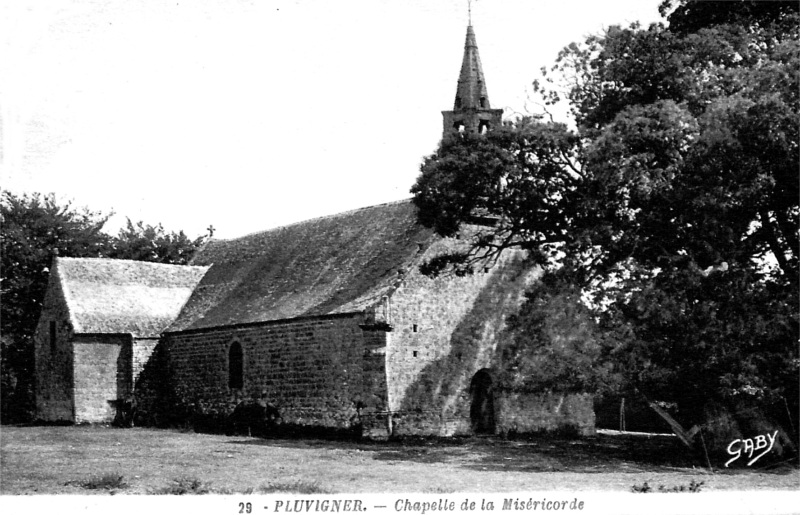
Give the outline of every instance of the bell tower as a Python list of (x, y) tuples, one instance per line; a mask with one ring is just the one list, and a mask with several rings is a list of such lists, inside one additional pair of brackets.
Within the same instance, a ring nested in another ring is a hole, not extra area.
[(479, 134), (501, 125), (502, 109), (491, 109), (485, 80), (479, 54), (474, 31), (470, 21), (467, 31), (462, 63), (453, 110), (449, 111), (443, 111), (443, 138), (452, 133), (463, 132), (469, 132)]

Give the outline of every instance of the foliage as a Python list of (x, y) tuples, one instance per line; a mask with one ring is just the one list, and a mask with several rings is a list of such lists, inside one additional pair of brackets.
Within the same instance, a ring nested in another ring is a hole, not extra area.
[(659, 7), (659, 12), (664, 16), (668, 16), (670, 30), (678, 34), (693, 33), (705, 28), (721, 25), (759, 26), (764, 29), (779, 23), (779, 30), (783, 32), (796, 29), (797, 21), (791, 16), (797, 13), (798, 9), (797, 3), (792, 0), (772, 0), (768, 1), (756, 0), (718, 0), (686, 1), (664, 0)]
[(426, 158), (422, 166), (422, 172), (412, 190), (420, 221), (445, 236), (454, 236), (463, 223), (480, 223), (479, 228), (472, 237), (474, 244), (469, 254), (451, 254), (430, 265), (429, 274), (452, 264), (460, 273), (470, 273), (472, 266), (486, 258), (496, 257), (504, 248), (521, 247), (536, 251), (536, 256), (542, 262), (546, 254), (546, 245), (563, 241), (570, 227), (572, 200), (583, 175), (573, 164), (571, 159), (579, 140), (562, 124), (540, 122), (526, 117), (513, 126), (506, 126), (483, 136), (466, 133), (449, 137), (443, 141), (438, 152)]
[(205, 235), (192, 241), (183, 231), (167, 233), (161, 224), (156, 226), (146, 225), (141, 221), (135, 224), (129, 218), (125, 228), (121, 229), (117, 236), (111, 243), (111, 247), (106, 254), (106, 257), (174, 264), (188, 264), (195, 251), (205, 240)]
[(59, 255), (75, 257), (99, 257), (105, 254), (110, 238), (101, 231), (108, 217), (86, 209), (75, 209), (71, 204), (59, 205), (54, 196), (37, 194), (17, 196), (5, 190), (0, 203), (0, 212), (2, 216), (2, 230), (0, 237), (2, 248), (2, 322), (2, 334), (32, 334), (37, 322), (47, 283), (48, 274), (53, 255), (57, 251)]
[[(711, 399), (730, 406), (745, 400), (780, 404), (782, 412), (797, 413), (798, 262), (800, 102), (797, 71), (800, 67), (797, 3), (724, 2), (718, 3), (683, 1), (662, 6), (669, 25), (615, 27), (564, 49), (536, 87), (545, 106), (564, 98), (570, 103), (575, 129), (536, 117), (519, 120), (483, 138), (466, 135), (443, 141), (439, 150), (425, 161), (413, 192), (421, 221), (443, 235), (455, 235), (463, 224), (480, 223), (480, 229), (469, 253), (448, 257), (446, 265), (468, 270), (476, 256), (495, 255), (507, 248), (528, 248), (554, 281), (579, 286), (599, 325), (571, 343), (575, 358), (559, 367), (547, 365), (543, 381), (596, 388), (612, 377), (606, 369), (594, 375), (592, 360), (611, 364), (629, 388), (652, 398), (676, 403), (686, 424), (701, 420), (703, 404)], [(549, 352), (558, 356), (563, 322), (547, 322), (562, 301), (576, 304), (578, 296), (566, 288), (562, 297), (545, 285), (531, 292), (522, 314), (514, 321), (517, 338), (512, 361), (542, 370)], [(585, 316), (574, 312), (579, 328)]]
[(673, 493), (686, 492), (695, 493), (700, 492), (705, 483), (703, 480), (698, 482), (692, 479), (688, 485), (678, 485), (671, 487), (666, 487), (663, 485), (659, 485), (658, 489), (654, 490), (646, 481), (640, 485), (633, 485), (631, 488), (631, 492), (636, 493), (647, 493), (655, 491), (662, 493)]
[(296, 480), (295, 481), (279, 482), (271, 482), (258, 488), (256, 493), (263, 494), (283, 493), (304, 494), (328, 494), (333, 492), (328, 489), (319, 485), (318, 481)]
[(88, 490), (108, 490), (113, 494), (116, 490), (125, 489), (130, 486), (125, 480), (123, 475), (116, 473), (108, 473), (101, 476), (97, 476), (86, 480), (78, 481), (72, 481), (65, 483), (68, 485), (73, 484)]
[(2, 302), (0, 306), (0, 330), (2, 345), (2, 384), (0, 390), (2, 397), (2, 418), (5, 423), (30, 419), (33, 413), (33, 348), (32, 339), (41, 310), (53, 257), (108, 257), (152, 261), (166, 263), (186, 263), (206, 237), (190, 240), (183, 232), (167, 233), (160, 224), (155, 227), (141, 223), (133, 224), (129, 219), (127, 226), (115, 237), (102, 232), (109, 216), (84, 208), (76, 208), (71, 203), (59, 204), (54, 195), (30, 194), (17, 195), (5, 190), (0, 198), (0, 252), (2, 259)]
[(152, 491), (149, 493), (156, 495), (200, 495), (212, 493), (209, 487), (199, 479), (190, 477), (181, 477), (172, 480), (169, 485)]

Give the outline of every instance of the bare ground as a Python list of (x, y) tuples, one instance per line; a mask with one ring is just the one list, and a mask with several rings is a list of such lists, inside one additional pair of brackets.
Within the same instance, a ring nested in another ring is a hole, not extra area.
[[(593, 438), (575, 439), (540, 437), (524, 440), (505, 440), (497, 438), (419, 439), (394, 442), (362, 442), (309, 439), (262, 439), (143, 428), (123, 429), (94, 426), (63, 427), (43, 426), (27, 427), (3, 426), (0, 433), (0, 494), (62, 494), (121, 493), (142, 494), (168, 492), (178, 478), (213, 493), (255, 492), (346, 493), (418, 492), (431, 493), (530, 491), (627, 491), (646, 482), (653, 488), (672, 488), (703, 482), (702, 491), (737, 490), (798, 490), (800, 473), (795, 467), (781, 466), (758, 470), (708, 470), (687, 453), (673, 437), (637, 435), (599, 435)], [(121, 478), (124, 485), (104, 487), (103, 477)]]

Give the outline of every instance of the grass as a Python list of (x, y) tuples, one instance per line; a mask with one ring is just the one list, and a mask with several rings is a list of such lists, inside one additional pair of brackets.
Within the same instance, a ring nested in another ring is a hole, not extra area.
[(264, 494), (277, 493), (312, 494), (319, 494), (334, 493), (329, 490), (320, 486), (316, 481), (298, 480), (290, 482), (275, 482), (259, 487), (254, 493)]
[(492, 438), (410, 439), (390, 442), (266, 439), (139, 428), (123, 429), (87, 426), (63, 427), (31, 427), (3, 426), (0, 435), (0, 494), (106, 494), (110, 493), (182, 495), (205, 493), (343, 493), (424, 492), (428, 493), (609, 490), (630, 493), (632, 485), (664, 485), (664, 490), (699, 483), (704, 492), (724, 490), (796, 490), (800, 477), (795, 467), (755, 470), (716, 470), (713, 474), (687, 454), (674, 438), (621, 435), (604, 435), (583, 439), (537, 437), (528, 439), (506, 440)]

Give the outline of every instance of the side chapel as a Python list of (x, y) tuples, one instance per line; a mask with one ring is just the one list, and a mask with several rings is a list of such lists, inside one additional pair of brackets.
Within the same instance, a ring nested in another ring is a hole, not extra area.
[[(368, 435), (428, 434), (443, 435), (554, 430), (567, 425), (587, 435), (595, 430), (591, 395), (510, 391), (497, 381), (505, 319), (519, 307), (525, 290), (540, 273), (526, 264), (523, 251), (506, 251), (498, 262), (467, 276), (443, 275), (432, 279), (419, 273), (420, 264), (463, 245), (463, 239), (439, 237), (417, 223), (414, 204), (405, 200), (310, 220), (230, 240), (208, 240), (187, 267), (120, 260), (55, 258), (41, 317), (35, 335), (37, 413), (39, 420), (100, 423), (112, 421), (122, 399), (136, 395), (140, 376), (158, 345), (169, 362), (167, 381), (183, 405), (224, 414), (247, 402), (267, 403), (277, 411), (281, 423), (340, 429), (357, 427)], [(501, 124), (502, 109), (491, 109), (473, 27), (469, 24), (453, 110), (443, 112), (444, 131), (483, 132)]]

